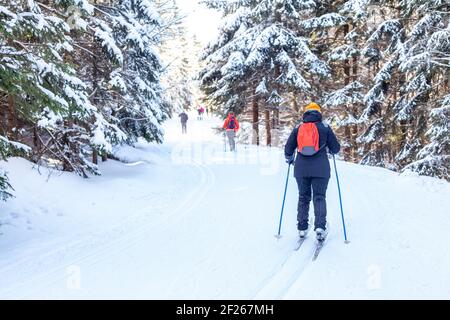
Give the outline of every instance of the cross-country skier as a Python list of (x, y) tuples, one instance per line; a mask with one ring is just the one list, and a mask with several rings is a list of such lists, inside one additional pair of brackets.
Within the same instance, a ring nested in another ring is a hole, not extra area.
[[(326, 222), (327, 213), (326, 204), (326, 192), (328, 183), (330, 176), (330, 166), (327, 155), (327, 147), (331, 154), (337, 154), (340, 150), (340, 145), (335, 135), (330, 127), (322, 121), (322, 116), (320, 106), (316, 103), (312, 102), (305, 107), (305, 111), (303, 115), (303, 122), (293, 130), (287, 141), (285, 148), (285, 152), (286, 162), (290, 165), (295, 161), (294, 170), (294, 175), (297, 181), (299, 192), (297, 224), (300, 238), (306, 237), (309, 227), (309, 208), (312, 194), (314, 207), (315, 219), (314, 225), (317, 239), (322, 242), (327, 235)], [(296, 150), (297, 156), (295, 160), (295, 152)]]
[(184, 112), (182, 112), (179, 116), (181, 121), (182, 129), (182, 133), (185, 134), (187, 133), (187, 127), (188, 115)]
[(204, 116), (205, 110), (205, 109), (202, 105), (200, 109), (200, 115), (202, 121)]
[(235, 139), (236, 133), (239, 129), (239, 123), (234, 113), (230, 112), (223, 125), (223, 129), (227, 130), (226, 131), (226, 134), (228, 138), (230, 146), (230, 151), (234, 151), (236, 150)]

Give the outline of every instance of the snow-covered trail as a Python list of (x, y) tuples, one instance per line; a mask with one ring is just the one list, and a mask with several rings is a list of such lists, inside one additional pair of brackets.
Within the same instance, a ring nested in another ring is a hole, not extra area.
[(0, 228), (0, 298), (114, 298), (195, 299), (399, 298), (450, 298), (450, 253), (448, 248), (450, 221), (448, 214), (450, 193), (449, 183), (435, 179), (397, 174), (386, 170), (338, 162), (350, 243), (343, 243), (336, 184), (333, 176), (329, 186), (328, 205), (331, 232), (326, 246), (316, 262), (311, 262), (314, 241), (312, 236), (297, 253), (293, 251), (296, 239), (296, 211), (297, 189), (295, 181), (291, 176), (281, 239), (277, 241), (273, 236), (277, 229), (286, 169), (281, 150), (273, 148), (239, 146), (236, 154), (223, 152), (223, 138), (213, 134), (212, 127), (220, 126), (220, 120), (213, 118), (198, 121), (191, 115), (186, 136), (182, 136), (177, 118), (166, 123), (166, 143), (162, 146), (139, 145), (135, 148), (122, 148), (116, 155), (127, 163), (109, 161), (101, 165), (104, 176), (83, 180), (70, 174), (51, 177), (48, 182), (24, 160), (13, 159), (5, 165), (15, 183), (17, 199), (1, 205)]
[[(0, 297), (23, 298), (45, 297), (92, 298), (101, 297), (160, 298), (233, 296), (244, 282), (238, 279), (231, 284), (227, 274), (234, 269), (235, 277), (240, 273), (240, 265), (246, 263), (245, 251), (235, 252), (237, 247), (241, 246), (248, 227), (258, 228), (258, 221), (251, 221), (252, 213), (243, 216), (240, 208), (245, 200), (241, 193), (252, 191), (255, 180), (248, 180), (247, 168), (260, 177), (260, 171), (274, 170), (258, 158), (267, 158), (267, 151), (243, 152), (244, 157), (223, 153), (223, 138), (211, 136), (211, 127), (218, 124), (217, 119), (202, 122), (190, 121), (189, 136), (180, 136), (176, 120), (167, 124), (167, 141), (164, 147), (150, 147), (142, 144), (138, 150), (122, 149), (117, 156), (130, 162), (126, 164), (110, 161), (102, 166), (104, 176), (85, 181), (66, 175), (51, 178), (47, 184), (24, 160), (14, 159), (8, 163), (12, 181), (25, 181), (31, 173), (30, 183), (16, 186), (18, 198), (5, 205), (10, 217), (3, 222), (4, 238), (0, 269), (4, 275), (0, 289)], [(250, 249), (260, 251), (258, 242), (254, 241)], [(23, 203), (20, 198), (31, 197), (31, 203)], [(262, 211), (264, 204), (260, 203), (253, 209)], [(241, 260), (229, 260), (235, 255), (241, 255)], [(212, 285), (217, 281), (228, 288)], [(236, 238), (236, 229), (244, 234)], [(13, 228), (29, 230), (18, 233)], [(79, 274), (80, 290), (75, 280)], [(266, 193), (271, 197), (270, 183)], [(221, 271), (215, 275), (216, 264)], [(239, 294), (242, 298), (251, 296)]]

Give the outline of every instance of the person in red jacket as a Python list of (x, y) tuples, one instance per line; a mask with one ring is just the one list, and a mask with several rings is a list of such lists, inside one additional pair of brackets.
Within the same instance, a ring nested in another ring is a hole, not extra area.
[(230, 146), (230, 150), (232, 151), (236, 151), (235, 137), (237, 132), (239, 129), (239, 123), (234, 113), (230, 112), (223, 125), (223, 129), (227, 130), (226, 131), (226, 134), (228, 138)]

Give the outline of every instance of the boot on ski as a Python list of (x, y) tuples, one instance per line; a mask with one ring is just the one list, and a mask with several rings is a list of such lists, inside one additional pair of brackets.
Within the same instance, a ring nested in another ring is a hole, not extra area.
[(309, 229), (309, 225), (308, 228), (305, 230), (299, 230), (299, 238), (302, 239), (306, 238), (308, 234), (310, 227)]
[(318, 228), (315, 230), (316, 234), (316, 239), (320, 242), (321, 242), (325, 241), (326, 237), (328, 234), (328, 233), (327, 229)]

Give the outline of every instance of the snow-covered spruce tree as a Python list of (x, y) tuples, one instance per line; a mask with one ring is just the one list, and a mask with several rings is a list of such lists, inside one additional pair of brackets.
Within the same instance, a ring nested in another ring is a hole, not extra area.
[[(12, 197), (11, 190), (12, 192), (12, 187), (9, 182), (8, 179), (6, 172), (0, 167), (0, 201), (5, 201), (9, 198)], [(0, 135), (0, 161), (2, 160), (6, 160), (9, 152), (10, 146), (10, 144), (8, 140), (4, 137)]]
[[(13, 196), (11, 193), (12, 187), (9, 182), (8, 179), (6, 172), (0, 167), (0, 201), (4, 201)], [(4, 137), (0, 136), (0, 160), (6, 160), (9, 146), (8, 142)]]
[[(20, 143), (15, 142), (8, 140), (5, 136), (0, 135), (0, 160), (7, 160), (8, 157), (13, 156), (25, 156), (31, 149), (27, 146)], [(5, 201), (12, 196), (11, 192), (13, 188), (9, 182), (6, 172), (0, 167), (0, 201)]]
[(432, 109), (431, 112), (430, 127), (427, 132), (428, 143), (420, 150), (417, 156), (417, 160), (406, 166), (405, 168), (420, 173), (418, 174), (433, 176), (450, 180), (450, 106), (450, 93), (443, 100), (441, 105)]
[(362, 129), (356, 141), (359, 147), (360, 163), (393, 168), (393, 159), (396, 153), (391, 149), (395, 140), (391, 134), (397, 131), (393, 124), (393, 105), (399, 90), (400, 76), (396, 69), (398, 65), (397, 48), (404, 40), (405, 34), (402, 24), (398, 18), (401, 12), (395, 5), (395, 1), (385, 2), (386, 9), (378, 4), (370, 7), (371, 14), (367, 19), (367, 38), (362, 53), (367, 66), (366, 77), (372, 80), (366, 85), (366, 91), (363, 99), (364, 107), (357, 120)]
[(12, 195), (11, 192), (10, 194), (12, 188), (10, 184), (9, 183), (8, 178), (5, 172), (0, 167), (0, 199), (1, 201), (5, 201), (13, 196)]
[[(311, 32), (300, 26), (304, 23), (320, 23), (320, 18), (313, 14), (320, 1), (298, 1), (294, 0), (280, 1), (271, 0), (255, 1), (241, 1), (229, 2), (223, 1), (203, 1), (210, 7), (221, 11), (226, 19), (218, 40), (207, 48), (205, 58), (207, 62), (202, 80), (206, 91), (215, 104), (219, 104), (223, 108), (242, 110), (252, 107), (254, 129), (259, 117), (259, 110), (264, 112), (267, 145), (271, 145), (271, 127), (278, 124), (279, 111), (292, 101), (287, 101), (288, 97), (303, 95), (305, 100), (309, 100), (316, 95), (318, 81), (311, 80), (329, 76), (329, 67), (310, 50), (308, 37)], [(253, 101), (245, 101), (248, 96), (253, 97)]]
[(159, 0), (158, 10), (165, 22), (168, 26), (163, 34), (160, 49), (160, 54), (163, 58), (163, 72), (161, 77), (164, 90), (164, 95), (172, 110), (179, 113), (183, 110), (187, 110), (193, 106), (194, 102), (194, 85), (195, 69), (198, 64), (194, 50), (195, 46), (200, 46), (195, 37), (188, 39), (187, 30), (183, 20), (184, 19), (175, 0), (169, 1), (163, 1)]
[[(61, 165), (64, 169), (74, 171), (84, 176), (89, 172), (98, 172), (89, 159), (89, 145), (95, 129), (88, 126), (94, 117), (96, 123), (105, 122), (89, 101), (86, 91), (86, 85), (76, 76), (76, 72), (72, 65), (64, 60), (64, 55), (73, 50), (72, 39), (68, 36), (69, 28), (60, 13), (59, 2), (55, 2), (53, 7), (31, 0), (18, 0), (10, 2), (0, 10), (0, 26), (2, 49), (0, 54), (1, 64), (0, 70), (2, 81), (0, 85), (0, 91), (8, 97), (8, 108), (13, 115), (14, 123), (23, 126), (26, 130), (14, 130), (14, 138), (20, 141), (30, 141), (29, 132), (34, 132), (33, 144), (41, 144), (43, 152), (47, 156), (60, 161)], [(37, 130), (45, 134), (36, 134)]]
[(333, 29), (318, 30), (314, 37), (313, 45), (322, 47), (322, 55), (326, 57), (332, 70), (330, 81), (325, 84), (326, 96), (324, 104), (324, 112), (336, 127), (343, 149), (344, 158), (348, 161), (356, 161), (358, 157), (357, 153), (358, 145), (356, 141), (359, 127), (357, 120), (361, 112), (363, 97), (363, 90), (367, 82), (367, 72), (365, 64), (361, 60), (361, 49), (366, 38), (369, 0), (326, 1), (322, 5), (322, 10), (326, 12), (325, 17), (330, 16), (328, 25), (334, 21), (339, 22)]
[(64, 56), (66, 61), (76, 66), (78, 76), (88, 85), (87, 89), (90, 101), (105, 121), (99, 121), (92, 119), (92, 125), (96, 131), (92, 138), (91, 145), (94, 165), (98, 163), (99, 153), (105, 161), (113, 146), (127, 141), (127, 135), (120, 129), (120, 122), (116, 115), (121, 106), (121, 102), (126, 94), (126, 87), (120, 73), (123, 65), (123, 53), (113, 36), (114, 17), (117, 9), (110, 3), (95, 0), (84, 9), (81, 3), (77, 5), (77, 0), (64, 0), (72, 5), (66, 10), (67, 20), (71, 27), (71, 36), (74, 42), (74, 50)]
[(148, 141), (162, 142), (163, 136), (162, 122), (172, 115), (170, 106), (163, 98), (160, 78), (162, 70), (162, 65), (156, 47), (160, 42), (160, 36), (162, 25), (162, 21), (153, 1), (149, 0), (118, 0), (115, 11), (113, 33), (115, 41), (123, 51), (123, 66), (121, 70), (117, 70), (117, 75), (127, 94), (122, 98), (121, 106), (117, 111), (116, 117), (120, 121), (119, 126), (127, 135), (128, 142), (133, 143), (137, 138), (142, 137)]
[(402, 169), (413, 161), (426, 157), (423, 147), (427, 142), (426, 132), (433, 132), (433, 108), (439, 107), (439, 102), (448, 91), (448, 55), (449, 51), (448, 4), (444, 1), (426, 1), (406, 0), (404, 1), (384, 1), (384, 5), (390, 5), (389, 17), (380, 23), (369, 39), (366, 54), (377, 60), (377, 63), (382, 63), (371, 87), (365, 97), (365, 109), (360, 120), (369, 123), (369, 128), (358, 140), (363, 144), (376, 142), (364, 156), (363, 163), (385, 166), (395, 164), (395, 169)]
[[(394, 107), (396, 114), (396, 120), (407, 122), (411, 128), (406, 136), (406, 140), (396, 159), (401, 168), (407, 167), (415, 169), (420, 173), (429, 174), (448, 178), (448, 139), (442, 138), (442, 130), (449, 132), (448, 115), (448, 93), (450, 89), (449, 83), (450, 61), (450, 5), (448, 1), (438, 0), (427, 1), (419, 0), (405, 0), (401, 3), (405, 10), (405, 16), (410, 23), (406, 40), (399, 49), (399, 71), (406, 76), (407, 82), (403, 85), (400, 97)], [(416, 165), (408, 166), (412, 162)]]
[(247, 51), (243, 43), (239, 47), (233, 43), (236, 38), (240, 37), (246, 28), (248, 10), (244, 8), (234, 8), (223, 1), (220, 3), (216, 1), (204, 2), (207, 6), (221, 11), (224, 17), (224, 21), (220, 29), (219, 37), (216, 41), (209, 44), (202, 54), (201, 58), (204, 66), (200, 73), (200, 83), (202, 92), (205, 94), (205, 99), (209, 104), (213, 105), (219, 114), (225, 114), (229, 111), (233, 111), (239, 113), (243, 111), (247, 94), (246, 90), (249, 85), (246, 80), (244, 67), (245, 53)]
[(191, 71), (191, 66), (193, 65), (189, 59), (190, 56), (186, 54), (188, 46), (187, 41), (185, 36), (182, 36), (178, 41), (167, 46), (163, 52), (165, 58), (162, 78), (163, 82), (165, 95), (168, 102), (174, 112), (179, 112), (190, 109), (194, 105), (193, 88), (193, 74)]

